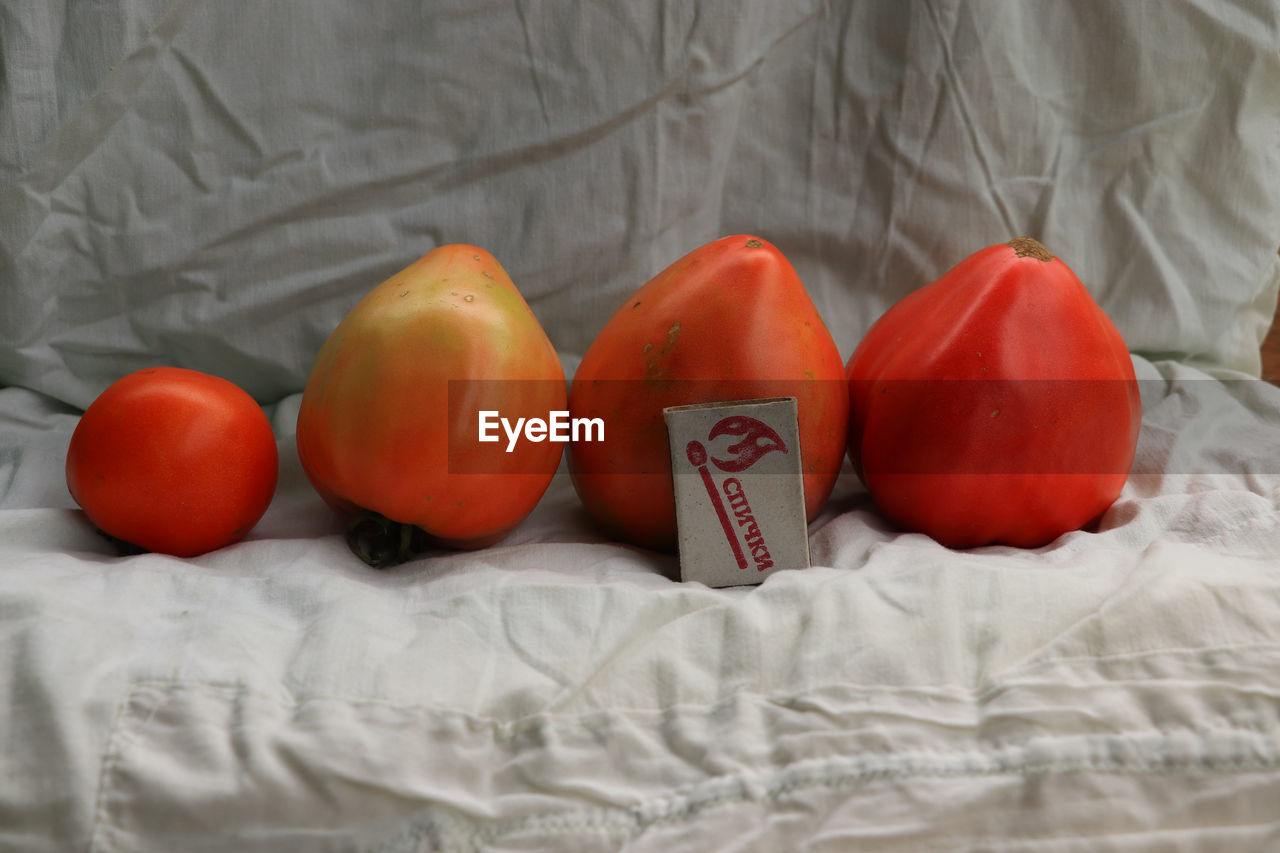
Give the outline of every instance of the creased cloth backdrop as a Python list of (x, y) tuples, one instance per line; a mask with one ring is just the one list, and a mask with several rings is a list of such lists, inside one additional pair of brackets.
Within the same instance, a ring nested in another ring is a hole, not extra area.
[[(93, 2), (0, 0), (0, 848), (27, 851), (348, 851), (1213, 850), (1280, 849), (1280, 388), (1249, 380), (1280, 286), (1280, 5), (1262, 0), (984, 0), (565, 2), (462, 0), (205, 0)], [(735, 231), (770, 239), (793, 261), (846, 357), (884, 308), (980, 247), (1028, 233), (1065, 258), (1121, 328), (1144, 384), (1138, 471), (1100, 524), (1033, 551), (994, 547), (959, 553), (887, 526), (848, 469), (809, 536), (814, 568), (777, 574), (756, 589), (717, 590), (671, 581), (676, 559), (609, 542), (587, 522), (563, 470), (527, 523), (490, 550), (432, 554), (385, 574), (358, 565), (299, 467), (292, 435), (300, 391), (319, 345), (361, 294), (441, 242), (475, 242), (506, 265), (571, 370), (597, 330), (632, 290), (692, 247)], [(277, 500), (245, 542), (193, 560), (116, 556), (69, 500), (61, 467), (80, 409), (124, 372), (163, 362), (220, 374), (250, 390), (271, 415), (282, 459)]]
[(1133, 351), (1257, 373), (1257, 349), (1275, 302), (1280, 186), (1280, 78), (1276, 4), (1265, 2), (671, 2), (230, 2), (138, 0), (120, 3), (12, 3), (1, 6), (5, 96), (0, 121), (0, 281), (0, 382), (23, 385), (82, 408), (123, 371), (162, 362), (219, 372), (268, 403), (301, 389), (318, 345), (364, 291), (442, 241), (480, 243), (505, 265), (562, 352), (579, 353), (627, 293), (694, 246), (731, 232), (753, 232), (777, 244), (794, 262), (846, 357), (870, 322), (890, 304), (982, 246), (1029, 233), (1070, 263), (1118, 325)]

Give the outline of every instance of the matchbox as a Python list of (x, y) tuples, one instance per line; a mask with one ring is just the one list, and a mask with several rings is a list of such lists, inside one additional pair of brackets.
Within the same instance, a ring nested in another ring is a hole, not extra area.
[(809, 559), (796, 398), (789, 397), (670, 407), (664, 409), (672, 464), (678, 531), (681, 580), (702, 582), (711, 587), (758, 584), (774, 571), (809, 567)]

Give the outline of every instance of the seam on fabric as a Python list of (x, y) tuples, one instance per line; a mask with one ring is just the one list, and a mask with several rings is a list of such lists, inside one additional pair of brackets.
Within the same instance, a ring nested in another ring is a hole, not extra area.
[[(684, 702), (658, 708), (609, 707), (568, 714), (541, 711), (506, 720), (462, 710), (425, 704), (334, 693), (312, 693), (300, 698), (286, 697), (266, 692), (250, 683), (189, 680), (146, 679), (134, 683), (136, 687), (148, 687), (165, 691), (192, 690), (231, 696), (247, 693), (257, 700), (268, 702), (283, 709), (297, 709), (316, 702), (338, 702), (356, 706), (385, 708), (463, 720), (472, 728), (490, 728), (503, 740), (516, 737), (531, 727), (579, 727), (595, 719), (607, 720), (618, 716), (659, 719), (683, 712), (713, 715), (737, 703), (755, 700), (772, 707), (793, 708), (806, 699), (806, 693), (765, 694), (746, 691), (734, 692), (709, 703)], [(922, 687), (883, 687), (835, 683), (808, 687), (807, 691), (849, 690), (867, 694), (868, 698), (878, 695), (911, 695), (938, 698), (963, 703), (974, 702), (979, 695), (969, 690)]]
[[(535, 713), (507, 721), (466, 711), (423, 704), (337, 694), (312, 694), (300, 699), (270, 694), (244, 683), (149, 679), (133, 682), (122, 707), (148, 688), (170, 695), (180, 691), (214, 693), (229, 699), (245, 695), (293, 714), (311, 704), (333, 702), (356, 707), (378, 708), (461, 722), (470, 730), (490, 730), (496, 743), (505, 743), (520, 738), (533, 729), (559, 732), (580, 730), (619, 719), (653, 722), (687, 713), (712, 718), (727, 708), (743, 703), (759, 703), (760, 707), (777, 708), (838, 719), (880, 709), (871, 704), (877, 694), (898, 695), (904, 692), (930, 696), (940, 695), (932, 690), (899, 690), (835, 684), (811, 688), (816, 692), (841, 688), (866, 692), (866, 699), (853, 707), (832, 711), (806, 705), (811, 698), (801, 694), (767, 694), (739, 691), (710, 704), (681, 703), (664, 708), (600, 708), (573, 714)], [(1168, 728), (1153, 725), (1145, 728), (1106, 733), (1130, 736), (1146, 733), (1165, 737), (1177, 733), (1204, 735), (1234, 733), (1254, 735), (1267, 734), (1268, 730), (1229, 726), (1178, 727)], [(983, 692), (940, 693), (972, 712), (965, 720), (976, 733), (981, 727), (986, 697), (993, 694), (994, 688)], [(1042, 735), (1032, 739), (1039, 743), (1068, 742), (1092, 735)], [(1160, 684), (1161, 678), (1101, 682), (1124, 686), (1135, 684)], [(1010, 745), (992, 744), (993, 749), (1023, 748), (1024, 741)], [(1001, 685), (1001, 690), (1020, 689), (1023, 685)], [(1266, 693), (1271, 699), (1280, 694)]]
[[(1159, 766), (1137, 762), (1045, 762), (1015, 767), (998, 764), (984, 768), (954, 767), (857, 768), (860, 758), (844, 757), (800, 762), (770, 772), (765, 780), (743, 773), (713, 779), (622, 809), (538, 814), (504, 820), (485, 826), (468, 825), (441, 812), (415, 820), (409, 829), (375, 847), (372, 851), (392, 851), (432, 834), (451, 833), (464, 846), (454, 850), (481, 851), (484, 846), (503, 839), (535, 834), (571, 836), (606, 833), (637, 837), (648, 830), (690, 822), (706, 812), (724, 806), (751, 802), (768, 803), (790, 794), (811, 790), (840, 791), (879, 781), (912, 778), (957, 779), (1006, 775), (1030, 778), (1053, 774), (1100, 773), (1137, 776), (1188, 771), (1246, 773), (1272, 771), (1280, 768), (1280, 758), (1255, 761), (1224, 762), (1221, 769), (1198, 761), (1161, 762)], [(849, 769), (818, 769), (806, 774), (805, 764), (849, 763)], [(955, 753), (957, 760), (982, 753)]]
[[(1069, 835), (1057, 834), (1039, 838), (1022, 835), (1006, 835), (996, 836), (991, 834), (971, 836), (957, 842), (961, 846), (953, 846), (950, 842), (944, 849), (936, 846), (917, 846), (912, 850), (904, 853), (957, 853), (961, 851), (982, 851), (988, 853), (1004, 850), (1020, 853), (1033, 848), (1057, 847), (1064, 841), (1097, 843), (1105, 840), (1123, 838), (1136, 838), (1140, 840), (1154, 840), (1163, 837), (1177, 837), (1186, 834), (1187, 828), (1166, 829), (1162, 828), (1123, 830), (1093, 834), (1075, 833)], [(1276, 828), (1276, 821), (1225, 824), (1207, 828), (1229, 832), (1260, 828)], [(1244, 849), (1237, 846), (1214, 848), (1214, 850), (1236, 851)], [(1158, 849), (1179, 849), (1172, 844)]]
[[(767, 804), (807, 790), (844, 791), (880, 781), (915, 778), (955, 779), (1006, 776), (1027, 779), (1059, 774), (1095, 773), (1130, 776), (1193, 773), (1220, 775), (1271, 772), (1280, 769), (1280, 749), (1276, 732), (1225, 726), (1193, 729), (1148, 728), (1131, 732), (1033, 737), (1020, 744), (983, 749), (921, 750), (808, 758), (774, 766), (764, 771), (742, 771), (708, 778), (646, 798), (630, 806), (568, 809), (497, 820), (483, 826), (442, 806), (429, 806), (402, 831), (371, 849), (383, 851), (404, 850), (406, 844), (430, 843), (430, 850), (482, 850), (485, 845), (507, 838), (534, 835), (573, 837), (604, 834), (636, 837), (650, 829), (687, 823), (719, 807), (755, 802)], [(116, 708), (116, 719), (103, 758), (90, 845), (90, 853), (103, 853), (111, 847), (104, 833), (113, 826), (108, 820), (106, 796), (116, 769), (145, 725), (175, 694), (186, 690), (231, 699), (246, 695), (284, 710), (295, 710), (306, 703), (258, 692), (245, 684), (153, 679), (133, 683)], [(1130, 760), (1034, 759), (1034, 749), (1058, 744), (1087, 744), (1134, 735), (1149, 737), (1140, 756)], [(1178, 736), (1219, 737), (1234, 735), (1247, 738), (1256, 757), (1244, 756), (1238, 744), (1231, 755), (1164, 758), (1161, 745)], [(464, 713), (377, 700), (354, 700), (319, 696), (316, 700), (458, 718), (495, 729), (495, 737), (507, 726)], [(736, 698), (769, 699), (755, 694), (736, 694)], [(568, 723), (568, 717), (542, 721), (549, 724)], [(149, 712), (147, 717), (131, 716), (131, 709)], [(524, 718), (524, 724), (537, 724), (537, 718)]]
[(1202, 646), (1173, 646), (1129, 652), (1098, 655), (1078, 655), (1056, 658), (1050, 658), (1027, 665), (1019, 671), (1027, 671), (1063, 663), (1072, 663), (1106, 661), (1138, 660), (1165, 655), (1201, 655), (1206, 653), (1265, 650), (1280, 651), (1280, 643), (1270, 642), (1255, 642), (1253, 643), (1229, 644)]
[(113, 827), (107, 818), (107, 795), (117, 767), (123, 758), (127, 747), (132, 741), (125, 731), (132, 718), (127, 712), (137, 698), (146, 688), (156, 686), (159, 682), (134, 682), (116, 705), (114, 718), (100, 767), (89, 835), (89, 853), (96, 853), (109, 848), (102, 846), (106, 841), (100, 837), (102, 831)]

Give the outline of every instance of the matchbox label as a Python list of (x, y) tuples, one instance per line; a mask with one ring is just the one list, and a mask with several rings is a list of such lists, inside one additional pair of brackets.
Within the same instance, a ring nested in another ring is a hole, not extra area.
[(713, 587), (761, 583), (774, 570), (808, 567), (809, 558), (795, 397), (664, 408), (670, 449), (679, 536), (679, 553), (682, 581), (699, 581)]

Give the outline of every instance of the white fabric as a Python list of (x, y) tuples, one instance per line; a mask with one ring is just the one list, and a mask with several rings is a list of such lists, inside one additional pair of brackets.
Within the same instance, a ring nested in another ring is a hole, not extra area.
[[(31, 5), (0, 0), (0, 720), (0, 849), (122, 851), (1220, 850), (1280, 847), (1280, 388), (1255, 381), (1257, 343), (1275, 305), (1280, 221), (1280, 9), (1268, 2), (752, 2), (552, 4), (197, 0)], [(472, 553), (435, 553), (382, 574), (359, 565), (298, 465), (292, 435), (300, 387), (321, 340), (361, 293), (439, 242), (467, 240), (492, 250), (529, 298), (571, 370), (597, 328), (631, 288), (698, 243), (739, 230), (770, 238), (793, 259), (846, 355), (882, 308), (980, 246), (1030, 232), (1067, 259), (1123, 329), (1143, 381), (1144, 423), (1136, 472), (1100, 525), (1032, 551), (995, 547), (957, 553), (887, 526), (848, 470), (810, 535), (813, 569), (780, 573), (758, 588), (719, 590), (675, 582), (676, 559), (610, 542), (590, 525), (562, 471), (530, 519), (498, 546)], [(268, 514), (243, 543), (193, 560), (113, 556), (66, 494), (61, 465), (81, 406), (127, 369), (162, 361), (221, 374), (254, 392), (279, 435), (281, 486)]]
[(729, 233), (753, 232), (777, 244), (795, 264), (847, 358), (862, 332), (887, 306), (981, 247), (1029, 233), (1074, 267), (1138, 353), (1257, 374), (1258, 345), (1275, 308), (1280, 227), (1280, 9), (1266, 0), (1114, 3), (1108, 0), (803, 2), (537, 3), (496, 0), (346, 2), (342, 0), (199, 0), (39, 5), (9, 1), (4, 12), (4, 109), (0, 116), (0, 273), (10, 284), (0, 316), (0, 378), (84, 408), (113, 378), (159, 362), (220, 373), (268, 404), (300, 389), (318, 346), (362, 293), (441, 242), (479, 243), (494, 254), (525, 293), (558, 349), (577, 354), (631, 291), (689, 249)]
[(1136, 474), (1097, 530), (1076, 532), (1033, 552), (995, 546), (959, 553), (887, 528), (849, 472), (811, 535), (814, 569), (781, 573), (756, 589), (717, 590), (671, 581), (675, 559), (610, 543), (589, 527), (563, 474), (527, 523), (499, 546), (471, 554), (436, 553), (382, 574), (359, 565), (298, 467), (290, 435), (296, 395), (273, 408), (282, 457), (280, 494), (247, 542), (192, 560), (115, 556), (55, 486), (75, 416), (20, 388), (0, 391), (8, 488), (0, 513), (0, 662), (7, 770), (0, 778), (0, 845), (14, 849), (173, 850), (735, 850), (846, 849), (857, 840), (883, 850), (949, 849), (1266, 849), (1280, 833), (1280, 388), (1255, 381), (1223, 383), (1181, 365), (1140, 363), (1147, 411)]

